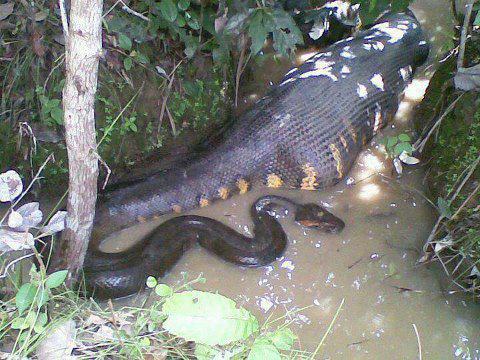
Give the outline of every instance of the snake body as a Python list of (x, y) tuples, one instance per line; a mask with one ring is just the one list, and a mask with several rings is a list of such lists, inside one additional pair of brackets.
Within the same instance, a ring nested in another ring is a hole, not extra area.
[[(336, 43), (313, 56), (302, 65), (293, 69), (259, 101), (233, 124), (220, 143), (194, 161), (134, 183), (104, 193), (99, 202), (94, 223), (93, 240), (84, 270), (104, 279), (108, 276), (95, 271), (96, 258), (106, 256), (98, 251), (98, 241), (110, 234), (139, 222), (172, 212), (180, 212), (208, 205), (217, 199), (225, 199), (235, 193), (244, 193), (255, 184), (261, 182), (270, 187), (282, 187), (314, 190), (333, 185), (345, 177), (361, 149), (396, 112), (401, 94), (411, 79), (415, 68), (424, 62), (428, 55), (428, 47), (418, 21), (409, 13), (387, 14), (370, 28), (352, 37)], [(195, 225), (190, 217), (181, 217), (156, 232), (177, 234), (192, 227), (202, 233), (203, 225)], [(186, 246), (165, 240), (158, 247), (173, 246), (164, 262), (174, 262), (179, 247)], [(148, 249), (134, 262), (150, 261), (154, 251), (143, 242), (141, 246)], [(126, 279), (115, 275), (111, 271), (109, 280), (112, 285), (106, 285), (107, 292)], [(277, 244), (269, 260), (278, 255), (282, 246)], [(224, 251), (214, 251), (227, 259), (232, 247)], [(215, 244), (206, 245), (215, 250)], [(237, 255), (234, 262), (241, 263)], [(179, 228), (186, 223), (191, 225)]]

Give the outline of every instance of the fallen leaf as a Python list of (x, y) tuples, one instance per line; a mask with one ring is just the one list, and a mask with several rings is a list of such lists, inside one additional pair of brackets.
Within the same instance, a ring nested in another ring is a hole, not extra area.
[(399, 155), (399, 159), (404, 163), (410, 165), (414, 165), (419, 163), (420, 161), (420, 160), (416, 158), (409, 155), (408, 154), (408, 153), (404, 151)]
[(59, 211), (54, 215), (53, 215), (47, 225), (42, 228), (42, 232), (46, 234), (52, 234), (64, 230), (65, 226), (65, 220), (67, 213), (66, 211)]
[(10, 170), (6, 172), (1, 174), (0, 175), (0, 202), (8, 202), (13, 200), (21, 194), (23, 190), (23, 186), (22, 181), (18, 173), (14, 170)]
[(10, 228), (15, 229), (19, 228), (23, 223), (23, 218), (21, 214), (14, 210), (13, 209), (8, 217), (8, 221), (7, 223)]
[(42, 220), (43, 214), (41, 210), (39, 210), (39, 202), (32, 202), (23, 205), (16, 211), (22, 216), (23, 220), (21, 226), (17, 227), (16, 230), (23, 231), (27, 231), (31, 228), (34, 228), (38, 226)]
[(33, 235), (28, 232), (17, 232), (9, 230), (0, 229), (0, 251), (16, 251), (20, 250), (29, 249), (34, 246), (34, 239)]
[(14, 3), (12, 2), (10, 3), (0, 4), (0, 20), (4, 20), (5, 19), (13, 13), (14, 5)]

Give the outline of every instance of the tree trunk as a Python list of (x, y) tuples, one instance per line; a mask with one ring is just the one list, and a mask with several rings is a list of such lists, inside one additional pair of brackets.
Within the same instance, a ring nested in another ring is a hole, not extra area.
[(68, 268), (70, 273), (69, 284), (76, 280), (82, 267), (90, 236), (95, 212), (95, 206), (97, 194), (98, 160), (97, 154), (94, 112), (94, 103), (97, 86), (99, 57), (102, 49), (102, 20), (103, 0), (72, 0), (70, 10), (70, 21), (66, 38), (66, 80), (63, 92), (63, 104), (66, 140), (69, 164), (69, 187), (66, 224), (63, 236), (57, 244), (52, 268)]

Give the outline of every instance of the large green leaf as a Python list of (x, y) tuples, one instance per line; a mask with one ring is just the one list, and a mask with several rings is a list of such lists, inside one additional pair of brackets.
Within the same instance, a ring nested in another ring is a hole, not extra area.
[(21, 315), (27, 308), (29, 308), (35, 298), (36, 293), (37, 291), (37, 287), (30, 283), (29, 283), (22, 285), (16, 295), (15, 300), (18, 311)]
[(252, 55), (257, 54), (262, 48), (268, 35), (268, 32), (264, 25), (263, 20), (264, 14), (262, 10), (257, 10), (252, 17), (248, 29), (248, 33), (251, 39), (251, 51)]
[(61, 270), (53, 273), (49, 275), (45, 283), (46, 287), (50, 288), (55, 288), (61, 285), (65, 280), (68, 274), (68, 270)]
[(198, 343), (212, 346), (219, 345), (224, 345), (236, 341), (248, 338), (252, 333), (257, 331), (259, 327), (257, 319), (248, 311), (242, 308), (237, 308), (234, 301), (221, 295), (194, 290), (177, 293), (166, 299), (162, 309), (167, 318), (163, 324), (164, 329), (175, 335), (185, 338), (188, 341), (194, 341)]

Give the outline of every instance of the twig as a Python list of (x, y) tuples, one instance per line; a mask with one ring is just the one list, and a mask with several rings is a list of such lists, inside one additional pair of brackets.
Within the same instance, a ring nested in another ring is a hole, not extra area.
[(118, 337), (119, 342), (123, 349), (125, 347), (124, 343), (120, 334), (120, 330), (117, 325), (116, 323), (116, 319), (114, 311), (113, 304), (111, 299), (109, 299), (108, 302), (108, 306), (110, 311), (112, 315), (112, 320), (111, 322), (117, 334), (117, 339)]
[(343, 298), (332, 320), (322, 338), (320, 342), (314, 352), (310, 358), (311, 360), (315, 359), (318, 352), (323, 345), (325, 340), (327, 336), (330, 332), (340, 312), (343, 307), (345, 300), (345, 298)]
[(124, 1), (120, 0), (119, 0), (115, 2), (113, 6), (112, 6), (103, 14), (103, 18), (105, 18), (118, 4), (122, 4), (121, 5), (122, 10), (141, 19), (145, 21), (150, 22), (150, 19), (144, 15), (134, 10), (127, 6), (127, 5)]
[(246, 46), (246, 42), (245, 37), (246, 36), (242, 35), (241, 44), (242, 48), (240, 54), (240, 55), (237, 66), (235, 84), (235, 107), (239, 106), (238, 105), (238, 96), (240, 79), (243, 72), (245, 68), (243, 65), (245, 58)]
[(159, 121), (157, 131), (158, 135), (160, 133), (161, 127), (163, 120), (169, 95), (170, 95), (171, 89), (173, 85), (174, 77), (176, 71), (183, 61), (183, 58), (179, 63), (175, 65), (173, 69), (168, 78), (169, 82), (162, 102), (161, 109), (159, 117)]
[(30, 257), (34, 255), (34, 253), (30, 253), (15, 259), (8, 264), (7, 265), (2, 275), (0, 275), (0, 279), (3, 278), (5, 278), (8, 274), (8, 270), (14, 265), (18, 262), (22, 260)]
[(413, 146), (418, 152), (422, 153), (426, 144), (428, 140), (435, 130), (439, 127), (441, 123), (444, 119), (454, 108), (457, 102), (463, 97), (464, 93), (462, 93), (452, 102), (432, 127), (425, 137), (422, 139), (418, 139)]
[(102, 186), (102, 190), (104, 190), (107, 184), (109, 179), (112, 172), (108, 165), (101, 157), (98, 153), (99, 152), (95, 152), (95, 156), (96, 156), (101, 165), (103, 165), (107, 173), (106, 177)]
[[(470, 165), (470, 169), (456, 190), (452, 197), (449, 201), (450, 204), (455, 200), (469, 179), (475, 171), (477, 167), (480, 163), (480, 154), (475, 161)], [(424, 252), (428, 246), (434, 238), (441, 223), (445, 219), (445, 215), (440, 215), (435, 224), (424, 246)], [(454, 215), (458, 215), (458, 211)]]
[(66, 41), (68, 40), (69, 34), (69, 28), (66, 11), (65, 5), (65, 1), (63, 0), (59, 0), (59, 5), (63, 30), (64, 36)]
[(458, 215), (460, 212), (473, 197), (480, 189), (480, 184), (478, 185), (477, 185), (475, 189), (471, 192), (467, 198), (461, 205), (457, 210), (452, 216), (451, 219), (455, 219)]
[(167, 105), (166, 110), (169, 120), (172, 130), (173, 136), (176, 137), (177, 135), (176, 126), (173, 118), (169, 110), (168, 106)]
[(129, 7), (122, 1), (120, 0), (120, 3), (122, 3), (122, 7), (121, 5), (122, 10), (143, 20), (149, 22), (150, 20), (149, 18), (138, 12), (137, 12)]
[(413, 323), (412, 325), (414, 329), (417, 338), (418, 350), (418, 356), (419, 360), (422, 360), (422, 348), (419, 333), (417, 328), (415, 324)]
[(459, 49), (459, 54), (457, 60), (457, 71), (463, 68), (464, 62), (465, 49), (467, 34), (468, 36), (468, 29), (470, 22), (471, 17), (473, 8), (474, 0), (469, 0), (469, 2), (465, 5), (466, 11), (466, 13), (462, 29)]

